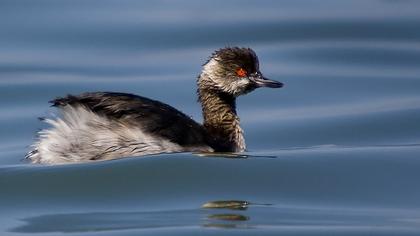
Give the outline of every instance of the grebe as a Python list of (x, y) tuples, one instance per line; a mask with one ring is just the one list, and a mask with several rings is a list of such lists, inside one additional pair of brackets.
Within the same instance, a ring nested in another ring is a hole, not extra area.
[(263, 77), (259, 69), (259, 61), (254, 51), (249, 48), (229, 47), (216, 50), (204, 65), (197, 81), (198, 100), (201, 104), (204, 121), (203, 126), (176, 109), (164, 103), (147, 98), (130, 94), (110, 92), (100, 92), (86, 93), (76, 96), (71, 95), (51, 101), (52, 105), (59, 108), (61, 112), (61, 116), (55, 119), (44, 120), (53, 127), (39, 131), (38, 139), (32, 146), (32, 150), (26, 156), (34, 163), (56, 164), (102, 160), (107, 160), (125, 157), (174, 152), (243, 152), (246, 148), (243, 134), (236, 111), (236, 97), (250, 92), (259, 87), (281, 88), (284, 84)]

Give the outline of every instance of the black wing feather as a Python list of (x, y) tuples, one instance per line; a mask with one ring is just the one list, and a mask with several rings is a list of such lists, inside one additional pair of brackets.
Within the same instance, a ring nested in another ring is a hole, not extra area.
[(61, 107), (68, 105), (76, 106), (80, 105), (85, 107), (97, 114), (111, 119), (115, 119), (129, 124), (141, 126), (144, 131), (154, 135), (163, 137), (182, 146), (206, 145), (206, 136), (205, 129), (199, 124), (186, 115), (174, 108), (164, 103), (136, 95), (123, 93), (105, 92), (95, 92), (91, 93), (86, 93), (76, 96), (72, 95), (62, 98), (58, 98), (50, 102), (52, 106)]

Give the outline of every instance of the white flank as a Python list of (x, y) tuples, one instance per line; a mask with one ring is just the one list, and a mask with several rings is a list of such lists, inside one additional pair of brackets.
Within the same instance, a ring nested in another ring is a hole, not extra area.
[(40, 131), (39, 135), (39, 139), (33, 146), (33, 151), (28, 155), (33, 163), (58, 164), (77, 162), (85, 162), (95, 160), (106, 160), (130, 156), (136, 156), (169, 152), (174, 152), (187, 151), (180, 146), (160, 137), (154, 137), (142, 131), (141, 127), (135, 127), (98, 115), (83, 107), (73, 107), (68, 105), (62, 109), (62, 114), (61, 118), (54, 119), (48, 119), (45, 121), (53, 127)]

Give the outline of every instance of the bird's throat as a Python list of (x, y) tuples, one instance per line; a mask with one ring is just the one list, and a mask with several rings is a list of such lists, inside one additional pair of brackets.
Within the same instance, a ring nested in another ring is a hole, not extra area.
[(236, 113), (236, 100), (234, 96), (215, 90), (200, 88), (198, 89), (199, 101), (201, 102), (204, 121), (203, 124), (207, 131), (211, 140), (209, 142), (217, 152), (241, 152), (245, 150), (245, 143), (243, 135), (243, 131), (240, 126), (239, 118)]

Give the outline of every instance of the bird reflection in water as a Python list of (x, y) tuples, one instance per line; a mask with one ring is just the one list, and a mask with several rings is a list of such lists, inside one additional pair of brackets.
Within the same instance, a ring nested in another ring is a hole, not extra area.
[[(225, 213), (211, 214), (207, 215), (206, 223), (203, 224), (204, 227), (227, 228), (250, 228), (250, 226), (243, 222), (249, 221), (251, 217), (241, 214), (236, 213), (238, 212), (228, 212), (230, 213), (223, 212)], [(202, 208), (207, 209), (215, 209), (220, 210), (224, 209), (232, 211), (236, 211), (240, 210), (243, 211), (247, 210), (247, 209), (250, 204), (248, 201), (236, 200), (228, 200), (224, 201), (214, 201), (208, 202), (202, 205)]]

